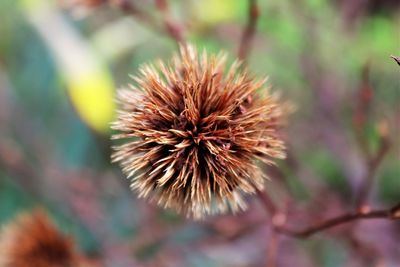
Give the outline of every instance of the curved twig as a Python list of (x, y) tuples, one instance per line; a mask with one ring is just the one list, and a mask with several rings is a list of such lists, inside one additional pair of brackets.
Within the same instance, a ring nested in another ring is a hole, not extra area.
[(340, 225), (354, 221), (364, 219), (387, 219), (396, 220), (400, 219), (400, 211), (400, 207), (387, 210), (374, 210), (367, 213), (356, 212), (354, 213), (347, 213), (321, 222), (311, 226), (305, 228), (301, 230), (294, 230), (289, 228), (285, 226), (276, 226), (277, 231), (281, 233), (292, 237), (299, 238), (307, 238), (317, 233)]
[(389, 56), (396, 62), (397, 62), (397, 63), (400, 67), (400, 57), (398, 57), (393, 55)]

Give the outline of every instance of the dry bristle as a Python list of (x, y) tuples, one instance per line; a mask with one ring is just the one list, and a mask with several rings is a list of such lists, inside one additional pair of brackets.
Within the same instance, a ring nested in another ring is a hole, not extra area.
[(240, 70), (240, 64), (236, 62), (232, 64), (225, 75), (226, 64), (224, 55), (208, 57), (205, 52), (200, 57), (192, 46), (181, 46), (180, 56), (175, 56), (169, 66), (159, 61), (156, 67), (148, 65), (142, 68), (139, 75), (133, 78), (138, 85), (118, 91), (120, 107), (119, 115), (112, 128), (119, 131), (112, 139), (126, 139), (125, 144), (116, 147), (112, 157), (113, 161), (120, 163), (125, 174), (132, 179), (132, 188), (138, 191), (140, 196), (154, 200), (161, 206), (173, 208), (190, 216), (198, 218), (208, 214), (225, 211), (229, 208), (235, 211), (244, 207), (243, 193), (253, 193), (264, 186), (264, 179), (256, 163), (257, 159), (271, 165), (274, 158), (281, 158), (285, 156), (283, 143), (276, 133), (283, 111), (276, 99), (268, 90), (259, 91), (264, 88), (264, 81), (257, 81), (245, 71)]
[(24, 214), (20, 216), (13, 222), (6, 226), (2, 231), (0, 238), (0, 267), (7, 267), (74, 267), (78, 266), (77, 261), (77, 256), (74, 249), (73, 244), (70, 239), (61, 234), (50, 221), (44, 212), (38, 211), (31, 214)]

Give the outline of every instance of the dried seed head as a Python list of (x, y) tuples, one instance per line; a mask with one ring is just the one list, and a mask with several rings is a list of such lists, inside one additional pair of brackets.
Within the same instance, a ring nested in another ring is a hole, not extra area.
[(142, 67), (139, 75), (132, 78), (137, 82), (137, 86), (119, 90), (118, 97), (120, 108), (118, 117), (112, 128), (120, 132), (111, 138), (125, 140), (124, 144), (114, 147), (113, 161), (120, 163), (125, 174), (132, 179), (132, 188), (138, 191), (141, 197), (147, 197), (157, 202), (161, 206), (173, 208), (190, 216), (197, 218), (207, 214), (225, 211), (229, 208), (235, 211), (245, 207), (243, 195), (263, 188), (264, 178), (257, 165), (257, 159), (269, 165), (273, 163), (273, 158), (284, 158), (284, 145), (276, 133), (283, 111), (282, 107), (264, 86), (264, 81), (256, 80), (245, 71), (240, 70), (240, 64), (236, 61), (226, 71), (226, 57), (222, 54), (215, 56), (209, 56), (204, 52), (200, 57), (191, 45), (181, 47), (180, 54), (174, 57), (171, 64), (157, 63), (157, 67), (149, 65)]
[(21, 215), (13, 222), (8, 225), (2, 230), (0, 238), (0, 266), (5, 267), (28, 267), (32, 266), (39, 267), (69, 267), (78, 266), (77, 258), (72, 241), (59, 232), (49, 220), (45, 213), (40, 211), (30, 214), (25, 214)]

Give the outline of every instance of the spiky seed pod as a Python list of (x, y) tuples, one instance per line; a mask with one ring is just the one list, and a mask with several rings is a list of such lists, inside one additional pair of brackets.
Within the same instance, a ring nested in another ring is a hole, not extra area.
[(81, 266), (78, 262), (78, 258), (71, 240), (58, 231), (56, 227), (52, 224), (44, 212), (37, 211), (31, 214), (22, 214), (14, 221), (3, 228), (0, 237), (0, 266), (3, 267), (72, 267)]
[(173, 57), (172, 63), (166, 64), (160, 61), (157, 66), (147, 65), (140, 68), (140, 75), (133, 77), (138, 85), (117, 91), (120, 108), (117, 119), (111, 127), (119, 132), (111, 138), (125, 140), (124, 144), (114, 147), (115, 151), (112, 156), (113, 162), (119, 162), (125, 174), (132, 179), (131, 187), (139, 192), (139, 196), (148, 197), (164, 207), (170, 207), (197, 218), (207, 214), (226, 211), (229, 207), (234, 211), (246, 207), (243, 198), (244, 193), (253, 193), (264, 186), (264, 178), (257, 164), (257, 159), (267, 164), (272, 164), (274, 158), (285, 158), (284, 145), (276, 133), (283, 111), (282, 106), (264, 85), (265, 80), (257, 80), (246, 71), (240, 69), (240, 63), (235, 62), (226, 70), (226, 56), (222, 54), (209, 56), (204, 52), (200, 57), (191, 45), (181, 47), (180, 54)]

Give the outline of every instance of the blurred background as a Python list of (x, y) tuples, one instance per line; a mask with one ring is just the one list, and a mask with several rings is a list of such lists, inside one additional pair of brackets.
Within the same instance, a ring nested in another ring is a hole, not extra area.
[[(235, 215), (218, 216), (198, 222), (186, 219), (169, 210), (162, 210), (136, 197), (129, 189), (129, 183), (116, 165), (110, 163), (111, 144), (109, 124), (115, 113), (114, 93), (117, 88), (125, 86), (141, 64), (158, 59), (168, 59), (176, 49), (176, 42), (168, 32), (167, 22), (172, 21), (190, 42), (211, 52), (227, 51), (234, 60), (248, 17), (248, 0), (169, 1), (167, 11), (151, 0), (0, 0), (0, 223), (7, 222), (20, 212), (40, 206), (45, 207), (64, 231), (74, 236), (81, 250), (101, 266), (198, 267), (258, 267), (262, 266), (293, 267), (323, 266), (400, 267), (400, 224), (383, 220), (362, 221), (333, 229), (303, 241), (276, 235), (270, 231), (269, 216), (256, 198), (249, 197), (249, 210)], [(400, 201), (400, 67), (389, 58), (391, 54), (400, 56), (400, 0), (258, 0), (259, 18), (248, 60), (250, 70), (260, 76), (268, 75), (273, 88), (296, 107), (284, 132), (288, 144), (289, 158), (266, 170), (271, 179), (265, 190), (288, 215), (288, 224), (298, 228), (314, 221), (354, 209), (357, 204), (357, 193), (369, 177), (374, 177), (367, 201), (373, 208), (388, 207)]]

